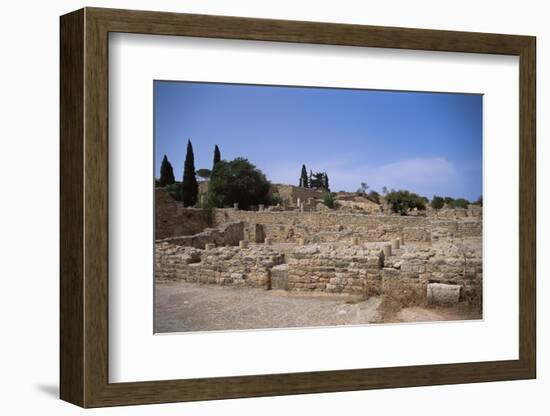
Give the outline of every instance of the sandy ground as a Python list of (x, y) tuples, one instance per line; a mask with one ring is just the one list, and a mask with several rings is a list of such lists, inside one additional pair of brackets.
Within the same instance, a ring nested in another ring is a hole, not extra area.
[(301, 295), (280, 291), (268, 291), (261, 289), (227, 287), (212, 285), (203, 285), (184, 282), (155, 282), (155, 333), (173, 332), (231, 330), (350, 325), (357, 325), (373, 323), (430, 321), (465, 319), (480, 319), (477, 314), (457, 308), (426, 308), (416, 307), (402, 309), (380, 297), (372, 297), (366, 300), (360, 300), (348, 297), (322, 294), (318, 295)]

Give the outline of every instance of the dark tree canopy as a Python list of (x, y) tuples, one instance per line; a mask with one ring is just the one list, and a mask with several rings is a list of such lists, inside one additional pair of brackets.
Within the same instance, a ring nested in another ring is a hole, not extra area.
[(203, 169), (199, 169), (196, 171), (196, 175), (202, 178), (206, 179), (210, 177), (211, 175), (211, 170), (209, 169), (201, 168)]
[(195, 174), (194, 157), (193, 148), (190, 140), (188, 140), (186, 156), (184, 165), (183, 182), (182, 180), (181, 192), (182, 200), (185, 206), (192, 206), (197, 203), (198, 193), (198, 185)]
[(309, 186), (310, 188), (319, 189), (323, 189), (327, 191), (330, 191), (328, 183), (328, 175), (324, 172), (317, 172), (313, 174), (310, 173)]
[(444, 197), (444, 201), (446, 205), (450, 208), (468, 208), (469, 204), (470, 204), (469, 201), (463, 198), (459, 198), (455, 199), (447, 196), (448, 197)]
[(426, 210), (425, 199), (419, 195), (405, 190), (399, 190), (397, 191), (392, 191), (386, 195), (386, 200), (390, 206), (393, 212), (398, 213), (402, 215), (406, 215), (412, 210), (416, 208), (418, 210)]
[(230, 206), (237, 202), (240, 209), (249, 209), (251, 205), (268, 204), (271, 202), (269, 197), (270, 183), (266, 178), (264, 174), (245, 158), (237, 158), (231, 161), (221, 161), (216, 164), (211, 174), (209, 185), (209, 203), (215, 207), (219, 207)]
[(218, 146), (216, 143), (214, 150), (213, 165), (213, 169), (217, 163), (221, 161), (221, 154)]
[(434, 209), (438, 210), (444, 207), (445, 203), (445, 201), (442, 197), (434, 195), (431, 202), (431, 207)]
[(305, 164), (303, 164), (302, 167), (300, 179), (299, 184), (300, 187), (304, 187), (307, 188), (309, 187), (309, 183), (308, 176)]
[(329, 180), (328, 176), (326, 172), (324, 172), (323, 188), (328, 191), (330, 192)]
[(172, 166), (168, 160), (166, 155), (164, 155), (164, 157), (162, 161), (160, 169), (160, 173), (159, 186), (164, 187), (167, 185), (173, 184), (175, 181), (175, 179)]
[(458, 198), (454, 200), (451, 205), (454, 208), (464, 208), (464, 209), (468, 208), (469, 204), (469, 201), (463, 198)]

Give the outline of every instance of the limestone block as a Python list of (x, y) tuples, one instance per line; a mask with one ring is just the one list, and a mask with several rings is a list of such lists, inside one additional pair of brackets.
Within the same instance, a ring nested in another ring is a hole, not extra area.
[(384, 245), (383, 246), (384, 258), (386, 259), (392, 256), (392, 245), (390, 244), (386, 244)]
[(427, 285), (427, 294), (428, 302), (432, 304), (453, 305), (458, 303), (460, 298), (461, 286), (457, 285), (444, 284), (440, 283), (431, 283)]
[(248, 248), (248, 241), (244, 240), (240, 240), (242, 241), (239, 241), (239, 248), (244, 249)]
[(400, 248), (400, 241), (398, 239), (394, 239), (390, 241), (392, 242), (391, 243), (392, 249), (394, 249), (396, 250)]

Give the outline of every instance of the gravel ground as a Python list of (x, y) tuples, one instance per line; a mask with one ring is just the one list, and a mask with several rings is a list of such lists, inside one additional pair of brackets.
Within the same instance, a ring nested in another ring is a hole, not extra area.
[(317, 295), (300, 295), (281, 291), (246, 288), (239, 288), (181, 282), (164, 281), (155, 283), (155, 332), (222, 331), (235, 330), (349, 325), (359, 325), (373, 323), (386, 323), (481, 319), (481, 314), (460, 307), (440, 308), (424, 308), (420, 307), (402, 308), (390, 302), (384, 302), (383, 297), (372, 297), (363, 301), (357, 301), (350, 297), (321, 294)]
[(342, 296), (318, 295), (299, 296), (282, 291), (267, 291), (262, 289), (225, 287), (212, 285), (203, 285), (184, 282), (156, 282), (155, 287), (155, 333), (170, 332), (229, 330), (349, 325), (366, 324), (380, 321), (381, 317), (378, 308), (381, 302), (381, 298), (371, 298), (365, 301), (356, 303), (346, 303), (351, 298)]

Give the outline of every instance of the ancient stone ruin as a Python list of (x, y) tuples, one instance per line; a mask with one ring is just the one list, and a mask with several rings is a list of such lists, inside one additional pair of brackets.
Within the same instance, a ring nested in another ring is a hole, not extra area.
[(185, 208), (160, 189), (156, 189), (155, 279), (159, 281), (171, 280), (240, 287), (252, 287), (300, 293), (319, 293), (357, 295), (365, 297), (384, 295), (405, 305), (452, 304), (463, 302), (473, 305), (481, 305), (482, 287), (482, 219), (480, 207), (427, 211), (425, 215), (403, 216), (392, 214), (377, 204), (369, 204), (342, 196), (342, 210), (330, 210), (320, 206), (314, 195), (296, 195), (292, 187), (279, 191), (284, 197), (281, 206), (245, 211), (237, 207), (208, 210)]

